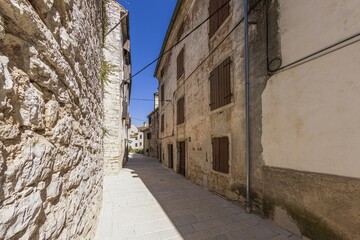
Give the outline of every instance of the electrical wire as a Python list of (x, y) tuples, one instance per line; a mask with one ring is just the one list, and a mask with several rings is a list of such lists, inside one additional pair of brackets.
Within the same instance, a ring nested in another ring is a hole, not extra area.
[(132, 98), (129, 100), (140, 101), (149, 101), (153, 102), (155, 100), (153, 99), (146, 99), (136, 98)]
[[(276, 70), (269, 72), (274, 73), (279, 72), (283, 70), (298, 66), (316, 59), (323, 56), (327, 55), (343, 48), (358, 42), (360, 41), (360, 38), (352, 42), (348, 42), (354, 39), (360, 37), (360, 33), (356, 34), (351, 36), (338, 42), (328, 46), (322, 49), (310, 54), (295, 61), (291, 63), (285, 65), (281, 67)], [(338, 48), (334, 48), (339, 45), (343, 45)]]
[(142, 72), (153, 64), (158, 60), (162, 58), (163, 56), (174, 48), (185, 39), (199, 28), (205, 23), (213, 16), (230, 2), (232, 0), (229, 0), (226, 2), (218, 8), (215, 12), (211, 14), (204, 20), (198, 25), (183, 37), (179, 40), (176, 43), (166, 50), (155, 59), (146, 65), (134, 74), (127, 79), (126, 81), (128, 81), (130, 80)]
[[(215, 51), (219, 48), (222, 44), (235, 30), (244, 20), (244, 18), (242, 18), (239, 22), (234, 25), (234, 26), (229, 32), (210, 52), (200, 63), (186, 78), (182, 83), (178, 85), (177, 89), (174, 91), (173, 96), (177, 92), (180, 87), (181, 86), (195, 73)], [(249, 13), (257, 8), (257, 6), (264, 0), (259, 0), (253, 7), (249, 9)]]

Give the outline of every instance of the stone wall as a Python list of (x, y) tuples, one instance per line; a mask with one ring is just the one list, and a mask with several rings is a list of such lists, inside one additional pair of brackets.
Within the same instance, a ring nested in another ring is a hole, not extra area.
[(45, 0), (0, 0), (0, 7), (0, 217), (0, 239), (89, 239), (93, 236), (102, 199), (102, 111), (102, 95), (100, 75), (102, 32), (102, 12), (101, 1)]
[[(103, 8), (106, 9), (106, 18), (105, 38), (103, 52), (104, 58), (102, 64), (102, 73), (104, 80), (103, 84), (104, 94), (104, 125), (103, 129), (104, 133), (104, 171), (105, 175), (113, 175), (118, 174), (123, 165), (125, 152), (125, 142), (127, 130), (126, 120), (129, 97), (129, 72), (129, 68), (125, 62), (124, 50), (124, 43), (129, 41), (126, 27), (127, 17), (127, 11), (119, 4), (115, 1), (107, 1)], [(119, 24), (120, 20), (122, 24)]]

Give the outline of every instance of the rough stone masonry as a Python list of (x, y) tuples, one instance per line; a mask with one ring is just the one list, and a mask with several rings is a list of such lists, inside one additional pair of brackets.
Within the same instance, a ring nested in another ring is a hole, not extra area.
[(89, 239), (93, 237), (102, 200), (102, 117), (103, 113), (101, 81), (100, 73), (102, 38), (102, 1), (64, 0), (0, 0), (0, 239)]

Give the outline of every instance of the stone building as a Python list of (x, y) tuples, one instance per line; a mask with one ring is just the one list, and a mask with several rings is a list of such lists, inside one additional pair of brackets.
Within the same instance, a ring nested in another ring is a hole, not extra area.
[[(93, 239), (102, 202), (102, 190), (104, 162), (103, 149), (105, 131), (104, 123), (109, 115), (106, 102), (109, 96), (104, 96), (105, 82), (114, 77), (108, 72), (104, 74), (103, 48), (105, 39), (120, 36), (119, 27), (106, 37), (108, 28), (113, 23), (108, 16), (116, 15), (119, 22), (123, 9), (114, 1), (88, 1), (0, 0), (0, 239)], [(105, 61), (115, 60), (118, 56), (112, 56), (107, 52)], [(121, 27), (122, 31), (126, 33), (126, 28)], [(119, 106), (122, 101), (115, 101)]]
[[(304, 1), (269, 0), (249, 1), (249, 50), (250, 66), (249, 129), (246, 124), (244, 21), (243, 1), (196, 0), (179, 0), (176, 7), (164, 41), (155, 74), (159, 81), (160, 99), (159, 107), (161, 156), (163, 164), (202, 186), (229, 198), (244, 204), (248, 195), (251, 200), (247, 206), (269, 218), (291, 231), (302, 234), (313, 240), (328, 239), (360, 239), (360, 206), (358, 202), (360, 195), (360, 165), (357, 159), (359, 155), (356, 145), (360, 142), (360, 133), (357, 129), (360, 113), (355, 106), (359, 103), (358, 91), (360, 86), (357, 81), (359, 60), (358, 53), (360, 3), (355, 0), (341, 2), (330, 0), (314, 2)], [(250, 158), (250, 176), (248, 185), (246, 157)], [(249, 151), (247, 147), (247, 130), (249, 134)]]
[(159, 149), (159, 118), (158, 111), (159, 99), (158, 92), (154, 93), (154, 111), (151, 112), (148, 116), (148, 120), (149, 126), (145, 129), (144, 134), (144, 154), (147, 156), (159, 159), (160, 158)]
[(136, 127), (136, 126), (132, 124), (130, 129), (128, 129), (129, 133), (128, 132), (129, 140), (129, 146), (134, 150), (142, 150), (144, 146), (144, 133), (139, 129), (146, 127), (146, 125), (141, 127)]
[(103, 85), (104, 89), (104, 124), (103, 129), (105, 133), (104, 142), (104, 151), (105, 175), (113, 175), (119, 172), (126, 160), (127, 154), (127, 131), (130, 126), (128, 108), (130, 99), (131, 85), (131, 71), (130, 44), (129, 25), (129, 16), (127, 10), (115, 1), (108, 1), (106, 6), (107, 20), (106, 30), (103, 51), (104, 58), (102, 67), (103, 75), (105, 75), (106, 80)]

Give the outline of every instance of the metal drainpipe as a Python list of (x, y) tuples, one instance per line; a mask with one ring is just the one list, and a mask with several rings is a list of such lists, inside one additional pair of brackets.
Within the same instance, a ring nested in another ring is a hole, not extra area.
[(245, 49), (245, 103), (246, 107), (245, 111), (246, 125), (246, 212), (249, 213), (251, 212), (251, 201), (250, 190), (251, 184), (250, 177), (250, 130), (249, 107), (250, 101), (249, 94), (250, 96), (249, 89), (249, 54), (248, 31), (248, 0), (244, 0), (244, 27)]

